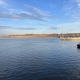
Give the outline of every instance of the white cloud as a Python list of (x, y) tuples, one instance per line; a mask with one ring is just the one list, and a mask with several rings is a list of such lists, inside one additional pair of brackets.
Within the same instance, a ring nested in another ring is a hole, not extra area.
[(35, 7), (31, 6), (25, 5), (26, 9), (26, 11), (17, 11), (13, 9), (12, 8), (12, 13), (10, 9), (10, 12), (2, 12), (1, 10), (0, 14), (0, 18), (5, 18), (18, 19), (22, 19), (20, 20), (25, 19), (32, 20), (45, 21), (49, 21), (45, 18), (53, 18), (51, 19), (56, 18), (58, 17), (47, 14), (43, 12), (39, 9)]
[(22, 17), (18, 15), (20, 15), (21, 14), (12, 13), (0, 12), (0, 18), (9, 18), (18, 19), (22, 19)]
[(67, 11), (66, 10), (68, 11), (74, 8), (73, 7), (74, 5), (72, 3), (72, 5), (69, 3), (68, 3), (64, 5), (63, 10)]
[(79, 9), (80, 7), (80, 0), (71, 0), (74, 2), (78, 5)]
[(40, 10), (39, 9), (32, 6), (25, 5), (27, 10), (32, 14), (38, 17), (46, 17), (51, 18), (55, 18), (55, 16), (52, 16), (44, 13)]
[(76, 21), (80, 21), (80, 10), (77, 9), (73, 11), (72, 15), (70, 15), (72, 19), (74, 19)]
[(72, 19), (76, 20), (80, 20), (79, 17), (80, 19), (80, 0), (69, 0), (69, 2), (68, 2), (64, 5), (63, 10), (66, 12), (64, 13), (68, 15), (65, 16), (68, 16)]
[[(64, 23), (63, 26), (63, 32), (66, 33), (76, 33), (74, 32), (80, 33), (80, 22), (73, 22), (71, 23)], [(60, 29), (61, 29), (62, 32), (62, 24), (60, 24), (55, 27), (58, 27)]]
[(35, 28), (23, 27), (17, 27), (5, 26), (0, 26), (0, 30), (12, 29), (10, 30), (14, 29), (23, 30), (37, 30), (39, 28)]
[(80, 8), (80, 4), (78, 4), (79, 9)]
[(56, 30), (60, 29), (59, 28), (55, 26), (50, 26), (49, 29)]
[(0, 0), (0, 5), (3, 6), (7, 6), (7, 2), (6, 4), (3, 0)]
[(23, 28), (17, 28), (15, 29), (22, 30), (37, 30), (39, 28), (25, 28), (21, 27)]
[(80, 0), (73, 0), (74, 2), (79, 3), (80, 3)]

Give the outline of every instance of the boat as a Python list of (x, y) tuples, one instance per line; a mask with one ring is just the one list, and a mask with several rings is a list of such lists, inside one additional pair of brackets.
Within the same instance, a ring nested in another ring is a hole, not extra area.
[(65, 34), (63, 34), (63, 24), (62, 26), (62, 36), (59, 38), (62, 40), (80, 40), (80, 34), (79, 32), (78, 36), (65, 36)]
[(80, 48), (80, 42), (78, 45), (77, 43), (77, 48)]
[(80, 40), (80, 37), (61, 37), (61, 40)]

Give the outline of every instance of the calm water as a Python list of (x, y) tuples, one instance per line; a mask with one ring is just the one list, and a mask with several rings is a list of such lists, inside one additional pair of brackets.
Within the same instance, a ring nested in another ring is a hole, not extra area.
[(78, 41), (61, 41), (60, 39), (48, 38), (42, 39), (44, 38), (41, 38), (37, 39), (0, 39), (0, 80), (80, 80), (80, 49), (77, 49), (76, 45), (80, 42)]

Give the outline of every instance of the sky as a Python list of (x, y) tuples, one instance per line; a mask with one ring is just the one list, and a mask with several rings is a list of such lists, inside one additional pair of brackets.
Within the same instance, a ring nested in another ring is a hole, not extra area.
[(80, 0), (0, 0), (0, 35), (4, 35), (21, 34), (49, 34), (58, 33), (62, 33), (62, 29), (63, 29), (63, 33), (80, 33)]

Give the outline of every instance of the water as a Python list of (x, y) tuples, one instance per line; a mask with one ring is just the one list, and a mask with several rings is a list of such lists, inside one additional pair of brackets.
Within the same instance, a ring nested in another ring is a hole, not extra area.
[(80, 49), (77, 49), (77, 43), (79, 43), (79, 41), (61, 41), (58, 37), (57, 39), (51, 38), (41, 38), (37, 39), (37, 38), (35, 39), (0, 39), (0, 80), (80, 80)]

